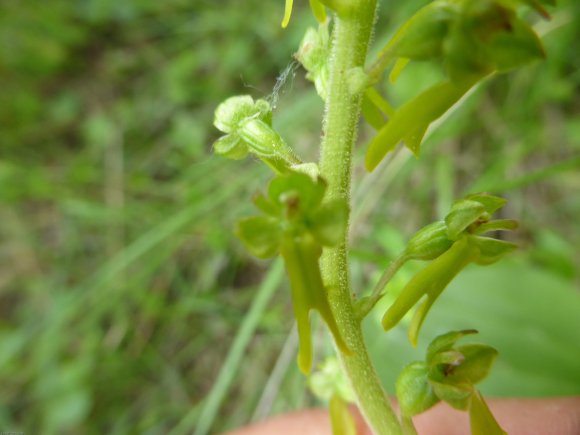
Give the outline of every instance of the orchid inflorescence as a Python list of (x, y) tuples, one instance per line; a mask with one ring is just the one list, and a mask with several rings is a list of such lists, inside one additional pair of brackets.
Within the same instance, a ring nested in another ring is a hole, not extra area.
[[(282, 257), (289, 277), (293, 308), (299, 335), (298, 367), (306, 374), (311, 371), (313, 360), (310, 314), (316, 310), (327, 325), (349, 377), (360, 370), (359, 382), (371, 372), (365, 347), (352, 338), (348, 328), (360, 330), (360, 323), (385, 294), (388, 282), (406, 262), (416, 260), (430, 263), (411, 278), (382, 317), (383, 330), (391, 330), (418, 304), (409, 325), (408, 338), (413, 345), (417, 344), (420, 330), (430, 309), (451, 281), (469, 264), (486, 265), (495, 263), (516, 248), (516, 244), (484, 234), (515, 229), (518, 223), (510, 219), (491, 219), (493, 215), (506, 204), (506, 200), (490, 194), (474, 193), (456, 201), (443, 219), (429, 224), (412, 236), (403, 252), (388, 267), (370, 296), (349, 299), (351, 291), (347, 280), (327, 280), (329, 270), (341, 268), (339, 276), (348, 277), (347, 240), (349, 214), (348, 191), (350, 172), (344, 171), (338, 176), (322, 163), (304, 162), (275, 129), (272, 120), (272, 105), (266, 100), (243, 95), (229, 98), (216, 108), (214, 124), (223, 134), (214, 144), (215, 153), (234, 160), (253, 155), (266, 164), (275, 174), (265, 193), (257, 194), (253, 200), (260, 213), (243, 219), (237, 224), (236, 233), (248, 250), (259, 258)], [(349, 129), (355, 132), (359, 111), (376, 131), (367, 149), (365, 160), (366, 169), (372, 172), (401, 142), (418, 158), (427, 130), (474, 87), (493, 75), (513, 70), (545, 56), (541, 40), (517, 9), (524, 5), (544, 18), (550, 18), (545, 6), (554, 5), (554, 0), (435, 0), (423, 7), (404, 23), (373, 60), (365, 65), (363, 56), (344, 67), (336, 63), (339, 38), (331, 37), (339, 25), (365, 19), (370, 22), (354, 24), (351, 29), (372, 29), (372, 13), (358, 11), (375, 5), (375, 1), (335, 0), (308, 0), (319, 27), (308, 29), (295, 56), (326, 105), (326, 112), (352, 111), (331, 125), (325, 116), (322, 155), (340, 151), (350, 165), (352, 140), (337, 144)], [(497, 352), (489, 346), (469, 344), (456, 347), (455, 342), (474, 331), (466, 330), (442, 335), (429, 344), (425, 361), (412, 363), (404, 369), (396, 385), (405, 430), (413, 433), (411, 417), (442, 401), (470, 413), (473, 434), (503, 434), (474, 385), (488, 374)], [(393, 107), (382, 94), (381, 77), (390, 68), (390, 82), (395, 81), (410, 61), (431, 61), (442, 67), (444, 79), (425, 89), (398, 107)], [(331, 402), (333, 425), (345, 413), (347, 398), (333, 390), (326, 398)], [(294, 0), (286, 0), (282, 27), (288, 27)], [(370, 392), (389, 409), (380, 388), (368, 388)], [(350, 369), (346, 362), (357, 357), (356, 346), (363, 355)], [(345, 56), (362, 49), (361, 45), (342, 51)], [(347, 129), (340, 123), (352, 118), (355, 122)], [(328, 298), (344, 291), (348, 292), (346, 298)], [(368, 30), (364, 37), (367, 45), (372, 32)], [(340, 41), (346, 46), (351, 41), (348, 37)]]

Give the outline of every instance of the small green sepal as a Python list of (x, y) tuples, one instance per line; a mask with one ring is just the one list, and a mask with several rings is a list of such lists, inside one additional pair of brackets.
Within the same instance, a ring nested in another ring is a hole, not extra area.
[(434, 359), (438, 353), (446, 352), (452, 349), (457, 341), (465, 336), (470, 335), (476, 334), (479, 332), (474, 329), (467, 329), (469, 330), (452, 331), (438, 336), (428, 345), (426, 355), (426, 360), (429, 365), (434, 364)]
[(467, 383), (453, 384), (441, 382), (430, 381), (430, 383), (436, 396), (441, 400), (447, 403), (454, 408), (460, 410), (467, 410), (469, 406), (471, 396), (474, 391), (473, 385)]
[(214, 142), (213, 146), (215, 153), (224, 157), (234, 160), (240, 160), (246, 157), (249, 151), (247, 145), (243, 142), (239, 136), (230, 134), (221, 137)]
[(214, 116), (214, 126), (219, 130), (225, 133), (231, 133), (236, 131), (242, 121), (252, 118), (263, 119), (270, 116), (271, 110), (268, 103), (264, 100), (260, 100), (254, 101), (252, 97), (248, 95), (242, 95), (240, 96), (234, 96), (227, 99), (216, 108)]
[(341, 240), (342, 230), (347, 226), (348, 208), (346, 200), (342, 199), (336, 199), (323, 204), (315, 211), (311, 215), (307, 225), (310, 231), (319, 243), (323, 246), (337, 246)]
[(513, 230), (517, 229), (519, 225), (518, 221), (510, 219), (500, 219), (498, 220), (494, 220), (484, 223), (480, 225), (474, 229), (473, 234), (483, 234), (487, 232), (496, 231), (506, 231)]
[(272, 202), (286, 210), (286, 215), (290, 217), (297, 216), (301, 217), (317, 209), (320, 205), (326, 189), (326, 184), (321, 180), (314, 182), (308, 175), (301, 173), (294, 173), (274, 178), (271, 182), (268, 189), (268, 196)]
[(474, 261), (480, 265), (490, 265), (502, 259), (506, 255), (514, 251), (519, 247), (516, 244), (502, 240), (495, 239), (487, 237), (475, 236), (469, 236), (470, 242), (479, 249), (480, 253), (479, 257)]
[(463, 355), (463, 359), (451, 373), (448, 378), (453, 382), (464, 382), (474, 384), (478, 383), (487, 377), (498, 355), (498, 351), (493, 347), (481, 344), (467, 344), (458, 347), (456, 352)]
[(278, 252), (282, 233), (277, 220), (269, 216), (254, 216), (240, 220), (237, 225), (236, 230), (236, 234), (252, 254), (259, 258), (269, 258), (275, 256)]
[(467, 195), (464, 199), (466, 200), (475, 201), (481, 203), (484, 207), (486, 212), (491, 215), (501, 208), (507, 204), (507, 200), (504, 198), (496, 196), (486, 193), (475, 193)]
[(467, 199), (462, 199), (454, 203), (449, 214), (445, 217), (445, 221), (447, 228), (447, 235), (452, 240), (457, 240), (468, 227), (479, 220), (486, 212), (485, 206), (480, 202)]
[(398, 376), (396, 383), (396, 392), (398, 401), (402, 415), (410, 417), (422, 413), (437, 403), (440, 399), (436, 396), (428, 379), (429, 368), (422, 362), (413, 362), (405, 367)]

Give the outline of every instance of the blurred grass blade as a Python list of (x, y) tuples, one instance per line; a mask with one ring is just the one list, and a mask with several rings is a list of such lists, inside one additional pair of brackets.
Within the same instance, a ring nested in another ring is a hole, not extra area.
[(193, 427), (197, 413), (193, 410), (185, 416), (177, 426), (171, 431), (170, 435), (193, 433), (197, 435), (203, 435), (208, 434), (215, 419), (222, 403), (227, 394), (247, 347), (268, 304), (275, 291), (279, 288), (283, 275), (282, 261), (278, 258), (273, 264), (258, 290), (251, 306), (236, 336), (217, 378), (202, 407), (196, 429), (193, 432)]

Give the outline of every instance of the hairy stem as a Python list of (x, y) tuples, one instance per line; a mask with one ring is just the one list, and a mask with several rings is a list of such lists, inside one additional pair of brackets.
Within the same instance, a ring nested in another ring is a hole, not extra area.
[[(376, 0), (358, 0), (349, 13), (336, 18), (333, 34), (334, 41), (330, 63), (330, 79), (324, 123), (324, 136), (322, 144), (320, 166), (321, 174), (328, 183), (328, 199), (339, 198), (349, 199), (351, 176), (351, 161), (352, 149), (356, 136), (359, 117), (362, 93), (350, 94), (347, 75), (352, 68), (363, 67), (374, 24), (376, 5)], [(354, 389), (360, 409), (375, 434), (400, 434), (401, 430), (398, 420), (390, 405), (373, 367), (363, 340), (361, 325), (355, 313), (351, 296), (348, 269), (347, 249), (346, 247), (348, 229), (342, 236), (342, 241), (337, 247), (325, 249), (321, 261), (324, 282), (329, 291), (329, 302), (341, 334), (345, 339), (351, 352), (348, 356), (339, 352), (342, 363)]]

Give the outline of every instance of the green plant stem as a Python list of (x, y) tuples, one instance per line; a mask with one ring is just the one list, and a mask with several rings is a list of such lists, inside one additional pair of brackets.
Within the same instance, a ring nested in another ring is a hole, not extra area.
[[(355, 140), (360, 111), (362, 92), (354, 95), (349, 92), (348, 75), (352, 68), (363, 67), (375, 20), (376, 0), (359, 0), (347, 17), (336, 17), (333, 35), (334, 41), (330, 63), (330, 78), (324, 123), (324, 135), (322, 145), (320, 164), (321, 175), (325, 178), (328, 184), (328, 199), (337, 198), (349, 199), (350, 189), (352, 148)], [(363, 338), (361, 326), (354, 309), (350, 289), (346, 243), (348, 229), (342, 236), (342, 241), (337, 247), (325, 249), (321, 261), (324, 283), (329, 290), (328, 299), (340, 331), (351, 351), (349, 355), (339, 353), (345, 371), (350, 380), (356, 395), (359, 407), (367, 422), (375, 434), (401, 434), (401, 428), (396, 415), (391, 407), (370, 360)]]

